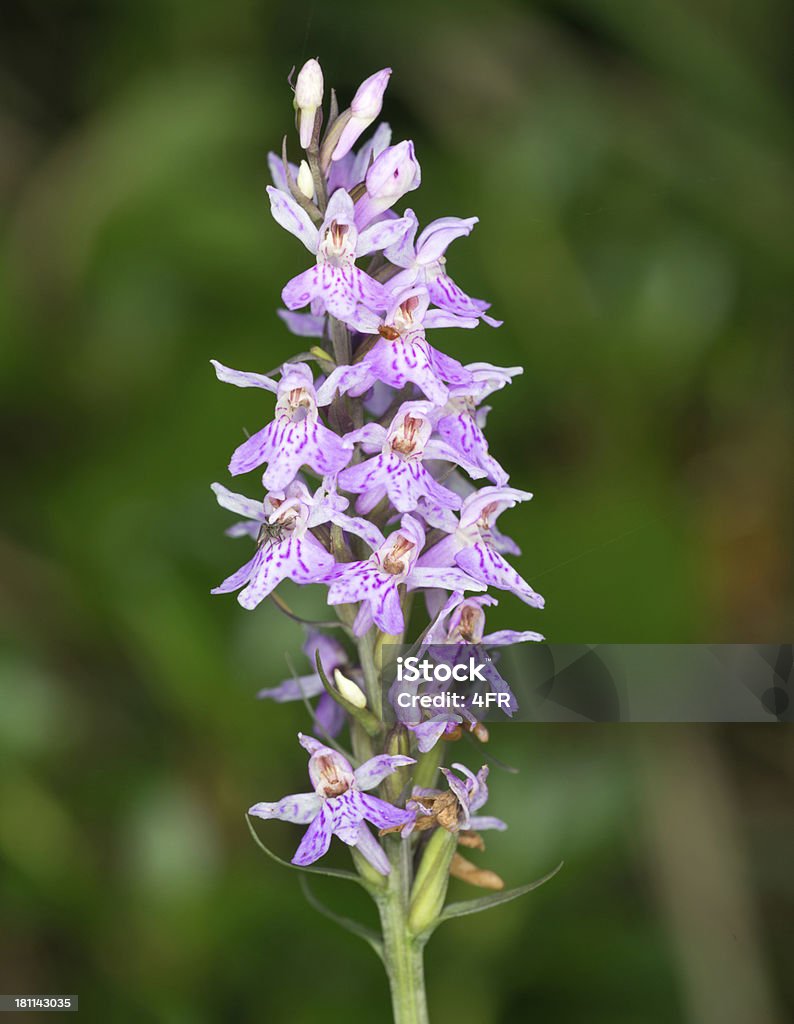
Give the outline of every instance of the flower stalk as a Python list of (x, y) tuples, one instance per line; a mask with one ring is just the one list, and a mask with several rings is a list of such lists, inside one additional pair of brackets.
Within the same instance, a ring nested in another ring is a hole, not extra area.
[(391, 841), (389, 854), (392, 867), (386, 890), (377, 900), (383, 936), (384, 959), (390, 987), (394, 1024), (427, 1024), (429, 1019), (426, 998), (423, 955), (425, 940), (412, 932), (408, 922), (412, 870), (408, 845), (399, 841)]
[[(291, 619), (299, 619), (277, 591), (284, 581), (325, 587), (327, 604), (339, 621), (308, 624), (304, 649), (310, 671), (258, 692), (264, 702), (304, 701), (312, 716), (312, 733), (297, 737), (307, 756), (310, 786), (303, 792), (253, 804), (249, 816), (290, 822), (305, 828), (291, 865), (312, 872), (335, 840), (349, 848), (357, 874), (331, 869), (328, 873), (361, 882), (378, 906), (382, 938), (347, 917), (336, 921), (367, 940), (385, 961), (396, 1024), (424, 1024), (428, 1019), (422, 956), (425, 943), (443, 918), (486, 908), (490, 899), (445, 907), (450, 876), (495, 891), (503, 885), (497, 874), (462, 857), (457, 849), (483, 851), (482, 831), (506, 829), (502, 820), (478, 813), (488, 798), (486, 766), (475, 772), (459, 762), (444, 768), (444, 752), (466, 731), (485, 742), (489, 732), (468, 707), (462, 715), (403, 714), (387, 689), (387, 650), (408, 640), (415, 652), (440, 644), (455, 667), (485, 649), (543, 638), (533, 630), (486, 632), (485, 610), (497, 603), (489, 588), (510, 592), (534, 610), (544, 602), (504, 556), (521, 554), (496, 525), (500, 514), (533, 496), (508, 485), (509, 476), (489, 450), (482, 401), (509, 384), (522, 368), (462, 363), (435, 346), (436, 330), (498, 325), (484, 301), (467, 295), (446, 271), (446, 249), (456, 239), (470, 235), (477, 218), (441, 217), (420, 231), (414, 211), (396, 212), (396, 205), (421, 184), (421, 168), (410, 139), (392, 145), (389, 125), (379, 124), (365, 142), (358, 142), (380, 114), (390, 68), (371, 74), (341, 113), (333, 89), (324, 122), (325, 83), (320, 63), (312, 58), (298, 73), (294, 92), (296, 125), (303, 156), (291, 164), (286, 143), (268, 159), (273, 182), (268, 191), (272, 217), (308, 250), (311, 265), (283, 286), (280, 318), (302, 342), (300, 355), (273, 373), (238, 371), (213, 360), (218, 380), (272, 396), (274, 417), (235, 449), (228, 467), (232, 476), (261, 472), (262, 489), (254, 499), (214, 483), (217, 502), (239, 518), (227, 532), (254, 545), (245, 562), (212, 592), (233, 593), (249, 612), (269, 598)], [(512, 716), (517, 706), (508, 685), (491, 665), (483, 679)], [(412, 637), (412, 622), (424, 617), (421, 633)], [(525, 889), (492, 898), (500, 903)]]

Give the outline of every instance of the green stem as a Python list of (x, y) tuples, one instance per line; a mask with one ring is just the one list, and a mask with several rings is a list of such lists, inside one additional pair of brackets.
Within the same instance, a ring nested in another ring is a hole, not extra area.
[(410, 842), (398, 839), (390, 841), (389, 855), (392, 868), (386, 889), (378, 900), (383, 936), (384, 959), (390, 985), (394, 1020), (395, 1024), (428, 1024), (423, 961), (424, 942), (411, 934), (408, 927), (408, 908), (412, 871)]
[(443, 760), (444, 752), (444, 744), (440, 739), (431, 750), (419, 756), (417, 765), (414, 771), (413, 785), (424, 788), (431, 788), (435, 786), (438, 770)]
[(351, 341), (350, 333), (345, 324), (334, 317), (329, 317), (330, 329), (330, 335), (332, 343), (334, 357), (337, 365), (346, 365), (351, 363), (352, 359)]
[(360, 662), (365, 682), (365, 687), (369, 708), (378, 718), (382, 718), (382, 696), (378, 669), (375, 659), (375, 650), (379, 634), (375, 630), (371, 630), (359, 639), (358, 648)]

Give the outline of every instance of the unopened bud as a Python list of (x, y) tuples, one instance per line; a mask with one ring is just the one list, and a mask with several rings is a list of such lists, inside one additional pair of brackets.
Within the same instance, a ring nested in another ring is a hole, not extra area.
[(443, 828), (438, 828), (432, 834), (427, 844), (418, 869), (411, 893), (408, 921), (409, 927), (413, 934), (418, 935), (424, 932), (435, 924), (443, 906), (448, 886), (450, 864), (455, 853), (457, 844), (457, 836)]
[(294, 103), (298, 112), (300, 143), (303, 148), (307, 149), (311, 142), (316, 113), (322, 103), (323, 95), (323, 75), (321, 67), (318, 61), (310, 58), (304, 65), (298, 75), (295, 86)]
[(349, 112), (350, 116), (345, 125), (332, 154), (332, 160), (336, 161), (342, 159), (350, 150), (359, 137), (381, 112), (382, 100), (391, 72), (391, 68), (385, 68), (366, 79), (359, 87), (351, 103)]
[(302, 160), (299, 167), (297, 178), (297, 184), (299, 189), (304, 196), (309, 199), (313, 199), (314, 193), (314, 182), (311, 170), (307, 162)]
[(361, 709), (365, 708), (367, 703), (365, 695), (356, 683), (341, 672), (339, 668), (336, 668), (333, 674), (334, 682), (339, 693), (347, 702), (357, 708)]

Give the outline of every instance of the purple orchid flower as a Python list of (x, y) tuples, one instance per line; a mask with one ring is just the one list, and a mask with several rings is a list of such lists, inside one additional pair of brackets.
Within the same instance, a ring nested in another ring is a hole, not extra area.
[(419, 522), (409, 514), (402, 516), (400, 528), (385, 539), (382, 535), (368, 560), (337, 564), (326, 579), (329, 584), (328, 603), (334, 605), (362, 602), (353, 626), (354, 635), (361, 636), (374, 624), (386, 634), (400, 635), (405, 627), (399, 589), (402, 584), (408, 591), (423, 587), (437, 588), (449, 590), (485, 590), (483, 585), (467, 576), (462, 570), (452, 567), (418, 567), (416, 562), (425, 541), (425, 533)]
[(489, 407), (478, 407), (481, 401), (510, 382), (512, 377), (523, 372), (522, 367), (500, 368), (487, 363), (472, 363), (465, 367), (471, 374), (471, 384), (451, 387), (446, 405), (438, 418), (436, 429), (439, 435), (457, 455), (457, 459), (474, 479), (487, 476), (498, 486), (504, 486), (510, 477), (489, 452), (489, 447), (483, 431)]
[(457, 522), (451, 510), (461, 508), (461, 497), (437, 482), (425, 466), (423, 460), (442, 460), (454, 463), (459, 459), (457, 453), (443, 440), (431, 439), (433, 405), (428, 402), (403, 402), (388, 429), (374, 422), (346, 435), (346, 441), (360, 442), (366, 452), (381, 451), (376, 456), (342, 470), (337, 479), (339, 488), (359, 495), (355, 511), (367, 515), (386, 495), (399, 512), (419, 511), (428, 524), (446, 530), (455, 530)]
[(359, 307), (357, 318), (358, 330), (381, 336), (356, 364), (337, 367), (318, 390), (318, 404), (327, 405), (338, 391), (358, 398), (379, 381), (399, 391), (410, 383), (416, 384), (429, 400), (443, 406), (449, 397), (448, 384), (465, 386), (471, 383), (471, 374), (456, 360), (441, 353), (426, 342), (425, 329), (455, 326), (474, 328), (478, 323), (477, 319), (461, 317), (441, 310), (428, 310), (429, 298), (425, 288), (410, 288), (392, 295), (386, 316), (382, 319), (370, 311)]
[(485, 634), (485, 608), (497, 606), (499, 601), (489, 594), (466, 596), (461, 591), (452, 594), (439, 610), (424, 636), (419, 656), (428, 646), (458, 644), (492, 647), (527, 642), (542, 642), (544, 638), (540, 633), (533, 631), (500, 630), (492, 633)]
[(314, 670), (310, 674), (289, 678), (276, 687), (263, 689), (256, 694), (259, 699), (267, 699), (282, 703), (320, 697), (313, 714), (316, 722), (326, 736), (335, 737), (341, 732), (346, 719), (344, 709), (326, 691), (320, 676), (315, 667), (318, 653), (327, 679), (333, 679), (335, 670), (343, 671), (348, 679), (361, 688), (356, 671), (350, 668), (346, 650), (337, 640), (317, 630), (309, 629), (303, 650)]
[(292, 860), (295, 865), (306, 866), (314, 863), (328, 851), (333, 834), (349, 846), (355, 847), (380, 874), (387, 875), (391, 870), (386, 854), (365, 823), (369, 822), (378, 829), (404, 825), (415, 818), (414, 812), (400, 809), (368, 793), (398, 768), (416, 762), (413, 758), (401, 755), (379, 755), (366, 761), (355, 771), (344, 756), (309, 736), (299, 734), (299, 742), (309, 753), (309, 776), (315, 792), (294, 794), (274, 803), (260, 802), (250, 808), (248, 814), (264, 819), (276, 819), (309, 826)]
[[(421, 183), (421, 169), (415, 155), (413, 142), (406, 140), (394, 146), (389, 147), (377, 156), (367, 171), (365, 181), (365, 193), (356, 204), (356, 223), (361, 228), (371, 223), (385, 213), (409, 191), (415, 190)], [(409, 227), (409, 223), (403, 218), (399, 233), (395, 232), (394, 243)]]
[[(486, 781), (489, 773), (489, 766), (484, 766), (475, 774), (465, 766), (459, 763), (453, 763), (452, 769), (440, 768), (447, 781), (450, 789), (457, 798), (460, 809), (459, 831), (507, 830), (508, 825), (502, 820), (495, 817), (474, 814), (487, 802), (489, 793)], [(406, 809), (418, 814), (428, 814), (428, 810), (422, 803), (422, 798), (441, 795), (441, 790), (414, 786), (411, 797), (406, 804)], [(402, 828), (402, 835), (407, 837), (413, 830), (415, 819)], [(465, 778), (460, 779), (455, 771), (461, 773)]]
[(342, 508), (347, 507), (347, 500), (320, 487), (313, 496), (304, 483), (296, 479), (285, 490), (269, 492), (262, 503), (230, 491), (217, 482), (211, 486), (221, 506), (242, 516), (251, 522), (236, 525), (231, 531), (235, 536), (248, 535), (257, 539), (257, 551), (247, 563), (221, 583), (212, 593), (228, 593), (243, 588), (238, 596), (239, 603), (246, 609), (253, 609), (266, 598), (279, 583), (288, 578), (300, 584), (324, 581), (335, 565), (334, 557), (311, 532), (312, 528), (327, 522), (332, 522), (372, 544), (381, 537), (380, 531), (367, 522), (344, 514)]
[(491, 303), (472, 298), (462, 291), (446, 272), (446, 249), (456, 238), (467, 236), (478, 221), (476, 217), (464, 219), (453, 217), (440, 218), (429, 224), (416, 239), (418, 221), (413, 211), (409, 208), (402, 219), (409, 221), (409, 227), (401, 239), (387, 248), (385, 254), (390, 262), (405, 269), (391, 280), (392, 287), (399, 288), (420, 284), (427, 287), (432, 302), (440, 308), (465, 317), (475, 317), (494, 327), (501, 326), (502, 322), (485, 314)]
[(283, 227), (295, 235), (316, 258), (316, 265), (290, 280), (282, 291), (282, 299), (289, 310), (294, 311), (311, 303), (311, 313), (318, 315), (325, 311), (352, 326), (356, 327), (357, 311), (360, 306), (373, 310), (385, 310), (388, 305), (387, 293), (382, 285), (355, 266), (356, 258), (385, 248), (405, 229), (401, 219), (384, 220), (360, 232), (356, 226), (353, 200), (344, 189), (337, 189), (330, 198), (323, 223), (317, 228), (307, 213), (289, 194), (272, 187), (268, 187), (273, 217)]
[[(510, 487), (486, 487), (470, 495), (464, 502), (461, 510), (458, 528), (425, 553), (420, 560), (422, 567), (456, 565), (482, 584), (513, 592), (526, 603), (537, 608), (543, 608), (545, 601), (509, 564), (497, 550), (498, 540), (494, 533), (494, 522), (503, 511), (531, 498), (532, 494)], [(518, 553), (518, 548), (509, 541), (509, 550)]]
[[(425, 596), (432, 620), (417, 651), (417, 657), (422, 658), (429, 650), (433, 661), (450, 665), (467, 664), (472, 647), (482, 649), (524, 642), (541, 642), (544, 638), (539, 632), (503, 630), (485, 634), (485, 608), (498, 605), (498, 600), (487, 594), (466, 596), (460, 591), (453, 593), (438, 609), (440, 592), (432, 591)], [(462, 709), (462, 715), (447, 711), (439, 713), (423, 713), (414, 706), (404, 710), (396, 705), (397, 718), (414, 734), (420, 752), (424, 753), (431, 749), (443, 735), (455, 732), (457, 726), (465, 720), (474, 725), (477, 720), (468, 708)], [(493, 659), (481, 657), (480, 669), (491, 690), (498, 694), (505, 694), (509, 702), (501, 709), (510, 717), (518, 710), (518, 703), (511, 689), (499, 673)], [(450, 683), (422, 687), (422, 693), (443, 692), (449, 689)], [(393, 707), (398, 695), (412, 685), (402, 682), (394, 686), (391, 696)], [(420, 689), (417, 682), (415, 692)]]
[(239, 387), (255, 387), (276, 393), (277, 397), (274, 420), (248, 439), (235, 450), (229, 465), (230, 473), (235, 476), (245, 473), (265, 463), (269, 465), (263, 476), (264, 487), (271, 489), (283, 489), (293, 480), (302, 466), (307, 465), (320, 475), (336, 474), (351, 460), (353, 445), (332, 432), (320, 420), (311, 369), (304, 363), (287, 363), (283, 365), (279, 382), (260, 374), (233, 370), (213, 360), (218, 379)]

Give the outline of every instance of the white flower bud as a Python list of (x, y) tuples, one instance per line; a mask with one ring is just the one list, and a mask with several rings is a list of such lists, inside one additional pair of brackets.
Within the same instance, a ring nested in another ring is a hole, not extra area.
[(350, 704), (361, 709), (365, 708), (367, 703), (365, 695), (356, 683), (347, 677), (336, 667), (333, 674), (334, 681), (338, 691), (343, 698)]
[(317, 110), (321, 106), (323, 97), (323, 76), (321, 67), (318, 61), (310, 58), (304, 65), (299, 73), (296, 81), (294, 101), (299, 117), (299, 132), (301, 146), (305, 149), (310, 145)]
[(313, 199), (314, 193), (314, 183), (312, 173), (307, 162), (302, 160), (299, 167), (297, 178), (297, 183), (298, 187), (304, 196), (309, 199)]

